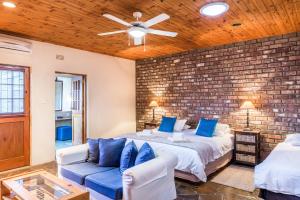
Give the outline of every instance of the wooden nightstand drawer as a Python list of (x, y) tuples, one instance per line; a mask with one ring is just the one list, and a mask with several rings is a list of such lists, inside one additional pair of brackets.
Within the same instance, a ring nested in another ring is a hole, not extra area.
[(256, 156), (254, 155), (250, 155), (238, 153), (236, 153), (236, 161), (239, 162), (239, 161), (242, 162), (247, 163), (251, 165), (253, 164), (253, 166), (256, 162)]
[(256, 148), (255, 145), (250, 145), (240, 144), (236, 144), (236, 151), (247, 152), (251, 153), (255, 153), (256, 152)]
[(243, 142), (252, 143), (256, 144), (255, 143), (256, 136), (255, 135), (251, 135), (237, 134), (236, 137), (236, 141)]
[(254, 166), (259, 163), (260, 155), (260, 133), (261, 132), (257, 131), (236, 130), (234, 132), (235, 137), (234, 142), (235, 149), (234, 154), (234, 159), (236, 163)]

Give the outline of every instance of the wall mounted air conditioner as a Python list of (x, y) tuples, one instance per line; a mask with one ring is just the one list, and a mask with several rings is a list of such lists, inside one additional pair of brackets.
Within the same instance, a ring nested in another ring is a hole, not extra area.
[(0, 35), (0, 49), (5, 49), (22, 52), (31, 53), (32, 51), (31, 47), (32, 45), (31, 43), (22, 39), (15, 37), (7, 35), (1, 34)]

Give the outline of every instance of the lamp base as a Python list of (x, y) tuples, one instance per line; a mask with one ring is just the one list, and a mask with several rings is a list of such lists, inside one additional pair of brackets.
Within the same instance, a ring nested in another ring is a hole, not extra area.
[(242, 130), (246, 131), (250, 131), (253, 130), (249, 127), (246, 127)]

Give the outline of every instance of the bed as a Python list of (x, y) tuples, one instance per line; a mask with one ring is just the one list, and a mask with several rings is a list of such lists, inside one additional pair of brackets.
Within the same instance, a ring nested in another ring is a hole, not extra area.
[(189, 181), (196, 182), (207, 182), (207, 176), (216, 171), (230, 162), (232, 158), (233, 142), (233, 134), (224, 134), (221, 136), (216, 136), (209, 138), (195, 135), (195, 130), (189, 129), (182, 132), (186, 141), (184, 142), (173, 142), (168, 139), (172, 134), (163, 132), (156, 131), (152, 134), (147, 136), (137, 133), (129, 134), (125, 136), (127, 138), (127, 142), (134, 140), (138, 148), (145, 142), (148, 142), (156, 153), (161, 151), (175, 154), (178, 158), (178, 163), (175, 169), (175, 176), (179, 178), (185, 179)]
[[(261, 189), (261, 193), (260, 195), (263, 199), (270, 200), (300, 200), (300, 134), (294, 134), (288, 136), (284, 142), (278, 144), (275, 148), (265, 160), (260, 164), (255, 167), (255, 174), (254, 176), (256, 189), (257, 188)], [(297, 136), (299, 140), (297, 143)]]

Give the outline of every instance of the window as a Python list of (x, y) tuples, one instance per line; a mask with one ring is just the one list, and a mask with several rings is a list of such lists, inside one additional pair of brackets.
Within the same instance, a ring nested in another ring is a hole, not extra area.
[(72, 91), (73, 89), (72, 93), (73, 91), (72, 98), (72, 109), (75, 110), (81, 110), (80, 107), (80, 90), (81, 92), (80, 88), (81, 82), (80, 80), (75, 80), (77, 81), (73, 81), (73, 84)]
[(0, 114), (9, 114), (24, 113), (24, 71), (18, 70), (20, 71), (5, 69), (0, 69)]

